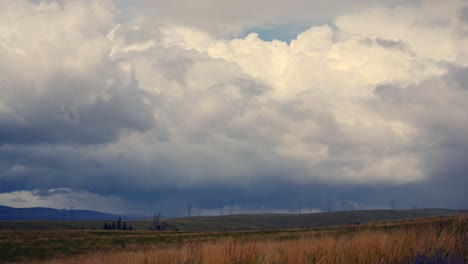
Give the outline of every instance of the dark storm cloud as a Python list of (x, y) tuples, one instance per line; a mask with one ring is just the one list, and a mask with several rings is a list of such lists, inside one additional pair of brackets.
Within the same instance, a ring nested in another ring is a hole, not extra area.
[(467, 180), (468, 140), (466, 136), (468, 132), (468, 113), (462, 109), (468, 109), (468, 89), (467, 68), (451, 67), (443, 77), (424, 81), (417, 85), (402, 89), (396, 86), (383, 86), (377, 87), (375, 93), (378, 99), (375, 103), (376, 108), (390, 118), (396, 120), (401, 120), (415, 124), (421, 129), (419, 137), (414, 140), (414, 153), (424, 156), (426, 172), (429, 177), (427, 181), (414, 187), (414, 196), (424, 197), (424, 189), (433, 194), (425, 199), (430, 200), (435, 204), (452, 199), (461, 206), (466, 206), (466, 192)]
[[(70, 78), (65, 74), (51, 77), (47, 84), (48, 93), (41, 96), (25, 93), (21, 95), (17, 93), (10, 97), (7, 91), (2, 92), (2, 101), (11, 107), (14, 117), (0, 115), (0, 144), (61, 143), (68, 143), (91, 144), (111, 142), (117, 139), (122, 131), (136, 131), (143, 132), (153, 127), (155, 121), (152, 115), (151, 108), (142, 101), (149, 95), (139, 89), (136, 80), (124, 87), (112, 86), (107, 89), (103, 95), (98, 95), (90, 102), (85, 102), (90, 100), (89, 95), (107, 84), (100, 81), (88, 81)], [(12, 86), (5, 89), (29, 90)]]
[[(455, 158), (448, 156), (437, 156), (430, 162), (437, 163), (433, 176), (427, 182), (401, 185), (359, 184), (324, 183), (319, 181), (311, 183), (298, 184), (289, 180), (289, 175), (297, 173), (297, 168), (280, 165), (275, 169), (256, 174), (248, 184), (248, 188), (235, 182), (226, 183), (207, 180), (188, 185), (183, 184), (176, 168), (178, 163), (154, 162), (151, 167), (142, 167), (139, 162), (117, 154), (113, 158), (89, 155), (89, 149), (80, 150), (65, 148), (61, 151), (56, 149), (51, 153), (45, 149), (37, 148), (33, 150), (24, 145), (22, 154), (18, 149), (0, 152), (4, 167), (10, 167), (10, 174), (0, 176), (1, 192), (10, 192), (25, 188), (35, 190), (33, 194), (39, 197), (46, 197), (56, 194), (55, 187), (66, 186), (74, 190), (82, 190), (107, 196), (117, 195), (135, 204), (142, 210), (160, 210), (166, 215), (184, 215), (187, 203), (202, 207), (206, 210), (215, 210), (219, 207), (233, 204), (247, 211), (267, 212), (277, 210), (294, 212), (299, 201), (303, 201), (304, 208), (309, 207), (326, 211), (328, 200), (333, 201), (335, 210), (340, 209), (343, 201), (351, 202), (361, 209), (381, 207), (386, 208), (389, 200), (396, 199), (398, 208), (408, 208), (414, 205), (438, 207), (466, 207), (465, 178), (466, 165), (464, 161), (466, 155)], [(21, 168), (13, 165), (21, 162)], [(442, 157), (444, 160), (435, 160)]]

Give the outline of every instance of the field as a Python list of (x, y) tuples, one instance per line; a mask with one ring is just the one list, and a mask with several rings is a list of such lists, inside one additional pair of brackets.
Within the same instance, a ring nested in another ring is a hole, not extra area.
[(16, 262), (37, 263), (322, 263), (370, 263), (374, 264), (393, 263), (439, 264), (443, 263), (454, 264), (468, 263), (468, 215), (455, 216), (386, 222), (311, 229), (272, 231), (192, 232), (111, 231), (93, 231), (89, 230), (77, 231), (20, 231), (6, 230), (0, 231), (0, 263)]
[[(223, 231), (226, 229), (229, 231), (247, 231), (297, 229), (304, 229), (345, 225), (352, 223), (364, 223), (386, 221), (404, 220), (415, 218), (434, 217), (461, 214), (467, 214), (468, 210), (432, 209), (414, 209), (412, 210), (370, 210), (340, 211), (328, 213), (294, 214), (274, 214), (207, 216), (199, 216), (180, 218), (170, 218), (162, 220), (167, 222), (169, 230), (194, 231)], [(88, 221), (69, 221), (51, 220), (47, 221), (15, 220), (0, 221), (0, 230), (4, 229), (9, 230), (61, 230), (102, 229), (106, 221), (100, 221), (96, 220)], [(126, 221), (136, 230), (149, 230), (153, 220), (143, 220), (137, 221)], [(118, 220), (116, 218), (106, 222), (108, 223)]]

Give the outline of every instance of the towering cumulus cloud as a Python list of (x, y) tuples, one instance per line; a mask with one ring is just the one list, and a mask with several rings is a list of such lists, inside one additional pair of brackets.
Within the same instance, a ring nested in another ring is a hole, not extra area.
[[(258, 33), (248, 33), (239, 39), (230, 33), (295, 16), (296, 9), (275, 8), (255, 19), (242, 7), (230, 9), (233, 16), (225, 19), (216, 15), (199, 16), (196, 9), (189, 15), (177, 12), (171, 5), (165, 7), (171, 16), (145, 12), (146, 8), (161, 8), (148, 3), (132, 6), (125, 1), (22, 1), (4, 0), (0, 9), (0, 203), (18, 206), (38, 205), (86, 207), (112, 211), (124, 210), (129, 206), (140, 211), (162, 208), (170, 214), (181, 214), (185, 203), (202, 204), (208, 208), (230, 203), (246, 210), (259, 207), (283, 209), (293, 206), (299, 200), (311, 200), (315, 208), (322, 208), (327, 200), (347, 200), (362, 208), (378, 207), (399, 195), (402, 207), (417, 204), (424, 206), (466, 207), (468, 144), (468, 7), (461, 1), (430, 1), (399, 4), (387, 1), (362, 9), (316, 3), (328, 17), (315, 17), (330, 22), (313, 24), (291, 41), (264, 41)], [(303, 21), (308, 13), (303, 11), (296, 16)], [(356, 1), (357, 6), (370, 5), (364, 1)], [(306, 10), (313, 7), (301, 2)]]

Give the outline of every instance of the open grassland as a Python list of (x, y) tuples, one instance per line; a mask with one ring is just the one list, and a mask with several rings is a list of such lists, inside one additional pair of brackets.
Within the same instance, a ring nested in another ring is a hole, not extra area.
[[(288, 214), (258, 214), (236, 215), (212, 216), (200, 216), (164, 219), (169, 230), (194, 231), (224, 231), (226, 228), (228, 231), (265, 230), (302, 229), (347, 225), (350, 223), (364, 223), (384, 221), (390, 221), (430, 217), (446, 216), (460, 214), (467, 214), (468, 210), (430, 209), (414, 209), (410, 210), (372, 210), (340, 211), (328, 213)], [(32, 220), (0, 221), (0, 230), (4, 229), (11, 230), (79, 230), (83, 229), (90, 230), (95, 229), (97, 230), (102, 229), (105, 223), (111, 223), (117, 221), (117, 218), (104, 221), (95, 220), (91, 221), (49, 220), (34, 221)], [(127, 222), (135, 230), (149, 230), (152, 224), (152, 219), (138, 221), (132, 220)], [(126, 221), (125, 216), (122, 221)]]
[(303, 229), (347, 225), (351, 223), (360, 223), (360, 224), (373, 222), (390, 221), (431, 217), (446, 216), (460, 214), (467, 214), (468, 211), (464, 210), (434, 209), (414, 209), (410, 210), (363, 210), (343, 211), (301, 214), (273, 214), (239, 215), (209, 216), (169, 219), (167, 220), (169, 227), (187, 231), (209, 230), (214, 231), (224, 230), (226, 228), (229, 230), (273, 230), (296, 229)]
[(323, 263), (415, 263), (419, 264), (426, 263), (438, 264), (443, 263), (458, 264), (467, 263), (468, 253), (468, 215), (379, 223), (330, 228), (280, 231), (180, 233), (176, 232), (119, 231), (0, 231), (0, 262), (73, 263)]

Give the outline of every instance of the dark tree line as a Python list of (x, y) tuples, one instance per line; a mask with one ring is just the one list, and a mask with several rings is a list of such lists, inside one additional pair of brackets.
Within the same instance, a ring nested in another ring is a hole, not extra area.
[(116, 222), (109, 223), (109, 224), (106, 222), (103, 227), (103, 230), (133, 230), (132, 226), (127, 224), (126, 222), (122, 222), (121, 218), (119, 217), (118, 221)]

